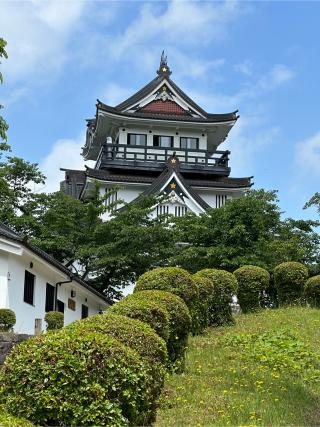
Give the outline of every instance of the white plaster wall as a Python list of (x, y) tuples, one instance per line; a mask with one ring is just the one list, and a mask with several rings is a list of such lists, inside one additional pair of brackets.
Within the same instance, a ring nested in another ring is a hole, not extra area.
[[(35, 326), (35, 319), (42, 319), (42, 329), (45, 330), (46, 326), (46, 322), (44, 321), (45, 311), (46, 282), (54, 286), (59, 281), (67, 280), (66, 276), (48, 264), (31, 255), (25, 253), (22, 256), (10, 254), (8, 257), (8, 271), (10, 275), (7, 286), (8, 292), (6, 307), (12, 309), (16, 314), (16, 324), (14, 328), (15, 332), (21, 333), (34, 334)], [(81, 307), (82, 303), (89, 307), (89, 316), (98, 313), (100, 309), (104, 309), (107, 305), (96, 296), (85, 289), (76, 282), (66, 284), (62, 284), (58, 289), (58, 299), (65, 303), (64, 321), (66, 325), (73, 321), (81, 318)], [(24, 283), (25, 269), (35, 275), (34, 304), (31, 305), (23, 301), (24, 291)], [(76, 290), (76, 297), (74, 299), (76, 303), (76, 312), (68, 308), (68, 298), (71, 297), (71, 290)], [(30, 268), (30, 262), (33, 262), (33, 268)]]
[(5, 252), (0, 250), (0, 308), (6, 308), (7, 306), (7, 286), (8, 280), (7, 282), (8, 270), (8, 256)]
[(220, 190), (220, 191), (216, 189), (199, 189), (195, 188), (195, 190), (206, 203), (208, 203), (210, 207), (214, 208), (218, 207), (216, 205), (216, 195), (227, 195), (227, 198), (238, 198), (243, 196), (244, 192), (245, 191), (239, 190)]
[[(106, 189), (111, 189), (118, 186), (118, 200), (122, 200), (128, 203), (132, 201), (140, 195), (149, 185), (132, 185), (128, 184), (124, 185), (120, 183), (119, 184), (115, 183), (106, 183), (108, 184), (100, 183), (100, 195), (103, 196), (105, 195)], [(102, 215), (102, 218), (104, 221), (109, 219), (111, 215), (111, 212), (107, 212)], [(123, 205), (119, 203), (116, 208), (120, 208)]]
[[(172, 128), (164, 127), (145, 129), (147, 128), (129, 127), (124, 128), (120, 127), (119, 130), (119, 144), (127, 144), (127, 133), (142, 134), (147, 134), (147, 146), (153, 146), (153, 135), (170, 136), (174, 136), (174, 148), (180, 148), (180, 137), (192, 137), (199, 138), (199, 148), (205, 150), (207, 149), (207, 136), (206, 132), (193, 131), (189, 129), (178, 128), (180, 130), (176, 130)], [(178, 135), (175, 134), (178, 132)], [(149, 132), (151, 129), (151, 133)]]

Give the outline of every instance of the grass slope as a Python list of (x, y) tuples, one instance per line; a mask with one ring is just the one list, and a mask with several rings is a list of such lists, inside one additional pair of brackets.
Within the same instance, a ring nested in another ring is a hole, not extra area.
[(320, 425), (320, 310), (304, 308), (287, 308), (237, 316), (236, 326), (207, 329), (206, 334), (191, 339), (187, 357), (187, 371), (181, 375), (173, 375), (168, 378), (161, 407), (158, 413), (156, 426), (223, 426), (228, 425), (247, 426), (251, 425), (286, 426), (311, 426)]

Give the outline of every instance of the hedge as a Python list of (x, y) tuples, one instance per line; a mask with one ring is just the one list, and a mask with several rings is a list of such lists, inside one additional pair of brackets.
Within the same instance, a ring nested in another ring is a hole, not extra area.
[(131, 295), (126, 296), (126, 297), (107, 309), (107, 313), (121, 315), (129, 317), (135, 319), (137, 319), (150, 325), (156, 332), (160, 337), (167, 341), (169, 336), (169, 317), (168, 312), (153, 301), (144, 300), (140, 299), (138, 300)]
[(46, 313), (44, 319), (47, 323), (47, 330), (54, 330), (61, 329), (64, 325), (64, 314), (60, 312), (56, 311), (50, 311)]
[(197, 295), (197, 290), (193, 283), (191, 274), (182, 268), (176, 267), (160, 267), (142, 274), (138, 279), (135, 287), (134, 292), (145, 290), (160, 290), (170, 292), (177, 295), (184, 300), (188, 307), (192, 304), (192, 302)]
[(189, 309), (192, 321), (192, 332), (197, 334), (198, 326), (198, 318), (197, 308), (199, 301), (199, 297), (198, 288), (195, 284), (190, 273), (182, 268), (176, 267), (160, 267), (147, 272), (140, 276), (135, 287), (134, 292), (138, 292), (142, 290), (160, 290), (170, 292), (178, 296), (184, 300)]
[(149, 380), (144, 363), (137, 353), (113, 338), (99, 333), (85, 334), (64, 330), (48, 333), (28, 340), (13, 349), (7, 358), (1, 372), (1, 382), (6, 406), (9, 412), (18, 416), (23, 416), (34, 423), (42, 425), (63, 425), (74, 426), (97, 425), (105, 426), (144, 425), (149, 408), (148, 401), (148, 384)]
[(285, 305), (299, 303), (301, 300), (305, 283), (308, 277), (308, 268), (301, 263), (297, 262), (284, 262), (275, 267), (274, 274), (274, 280), (277, 291), (278, 300), (280, 305)]
[(184, 368), (186, 345), (187, 347), (188, 336), (191, 326), (191, 317), (187, 306), (181, 298), (169, 292), (163, 291), (151, 291), (148, 290), (142, 291), (132, 294), (132, 298), (154, 301), (165, 310), (169, 313), (169, 337), (167, 343), (168, 355), (172, 366), (174, 366), (178, 371), (182, 371)]
[(10, 309), (2, 308), (0, 310), (0, 331), (2, 331), (6, 332), (12, 330), (12, 329), (16, 322), (16, 316), (14, 311)]
[(213, 292), (210, 298), (209, 305), (209, 325), (216, 326), (234, 323), (231, 306), (232, 301), (232, 297), (236, 294), (238, 286), (236, 277), (231, 273), (224, 270), (212, 269), (203, 269), (194, 275), (195, 278), (204, 277), (212, 281), (213, 288)]
[(193, 313), (194, 312), (192, 327), (192, 333), (195, 335), (200, 334), (208, 327), (209, 323), (209, 307), (211, 296), (213, 295), (214, 287), (213, 282), (209, 279), (205, 277), (194, 275), (193, 280), (198, 289), (199, 298), (194, 303)]
[(119, 315), (105, 313), (95, 315), (83, 320), (76, 321), (67, 326), (66, 329), (76, 331), (80, 334), (92, 332), (102, 333), (111, 336), (137, 352), (147, 363), (147, 369), (150, 379), (149, 383), (148, 400), (150, 407), (148, 422), (154, 421), (158, 404), (158, 400), (164, 383), (165, 371), (165, 365), (167, 361), (167, 351), (165, 341), (157, 335), (153, 329), (147, 324), (135, 319)]
[(32, 427), (35, 425), (23, 418), (18, 418), (8, 413), (3, 405), (0, 405), (0, 426), (3, 427)]
[(234, 271), (234, 275), (236, 276), (238, 283), (238, 290), (237, 295), (239, 304), (243, 313), (245, 313), (256, 310), (260, 308), (260, 297), (262, 292), (268, 287), (270, 279), (270, 275), (268, 271), (260, 267), (255, 266), (251, 265), (246, 265), (241, 267)]
[(320, 306), (320, 275), (316, 275), (308, 279), (305, 284), (304, 289), (304, 297), (308, 304), (312, 307), (319, 308)]

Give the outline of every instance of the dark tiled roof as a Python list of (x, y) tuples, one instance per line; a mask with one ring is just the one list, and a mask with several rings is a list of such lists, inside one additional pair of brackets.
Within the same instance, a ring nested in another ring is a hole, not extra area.
[[(147, 197), (159, 193), (164, 184), (168, 181), (174, 170), (166, 167), (163, 171), (144, 192), (140, 194), (137, 198), (133, 200), (133, 203), (138, 201), (142, 199), (143, 197)], [(190, 187), (181, 174), (175, 169), (175, 172), (185, 188), (187, 192), (204, 210), (211, 208), (197, 193), (192, 187)]]
[[(246, 188), (252, 186), (251, 179), (252, 177), (235, 178), (215, 176), (214, 179), (210, 180), (206, 178), (202, 179), (192, 179), (183, 177), (184, 181), (191, 187), (233, 188)], [(101, 180), (119, 182), (127, 182), (148, 184), (152, 184), (158, 177), (135, 175), (121, 175), (111, 174), (107, 170), (102, 170), (87, 168), (86, 173), (87, 176), (93, 178)]]
[(115, 114), (120, 117), (143, 118), (148, 118), (158, 120), (185, 121), (199, 123), (214, 123), (219, 122), (234, 121), (239, 117), (235, 113), (221, 114), (207, 114), (206, 118), (200, 117), (187, 116), (175, 114), (162, 113), (156, 112), (147, 112), (139, 111), (132, 113), (126, 112), (122, 112), (116, 108), (107, 105), (99, 101), (97, 105), (97, 108), (107, 112)]
[(80, 278), (76, 276), (66, 267), (61, 263), (41, 249), (33, 245), (24, 239), (20, 236), (4, 223), (0, 222), (0, 235), (10, 239), (18, 242), (52, 265), (82, 286), (91, 292), (105, 301), (109, 302), (107, 298), (103, 295), (97, 291)]
[(150, 82), (130, 97), (126, 100), (119, 104), (115, 107), (118, 111), (121, 111), (129, 107), (137, 102), (146, 96), (151, 92), (156, 89), (156, 88), (165, 78), (162, 76), (158, 76)]
[(155, 178), (150, 176), (132, 175), (121, 175), (111, 174), (107, 171), (106, 170), (102, 170), (87, 168), (86, 173), (87, 176), (93, 178), (101, 180), (110, 181), (123, 182), (142, 183), (151, 184), (154, 180)]

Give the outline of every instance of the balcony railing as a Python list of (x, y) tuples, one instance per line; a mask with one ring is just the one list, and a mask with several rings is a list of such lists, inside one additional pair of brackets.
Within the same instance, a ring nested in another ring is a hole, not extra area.
[(205, 150), (195, 149), (167, 148), (163, 147), (143, 146), (137, 146), (121, 144), (104, 144), (98, 158), (96, 168), (102, 169), (109, 168), (114, 168), (152, 170), (163, 169), (163, 166), (174, 153), (178, 158), (180, 162), (180, 168), (182, 171), (197, 172), (208, 172), (225, 175), (231, 171), (228, 165), (230, 151), (216, 151), (213, 153), (209, 153)]

